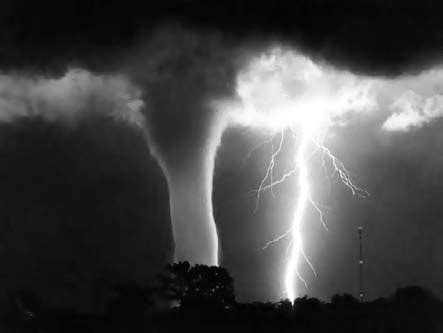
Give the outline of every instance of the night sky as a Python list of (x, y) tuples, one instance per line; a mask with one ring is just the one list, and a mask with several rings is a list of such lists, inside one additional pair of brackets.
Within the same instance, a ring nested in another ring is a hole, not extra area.
[[(0, 236), (1, 284), (6, 288), (31, 287), (51, 302), (93, 308), (98, 303), (106, 285), (120, 279), (143, 281), (151, 279), (172, 259), (174, 247), (171, 229), (167, 181), (158, 163), (151, 154), (144, 135), (135, 127), (101, 113), (95, 103), (72, 123), (29, 112), (17, 118), (0, 117)], [(131, 73), (136, 86), (151, 87), (149, 67), (152, 63), (142, 57), (158, 44), (150, 42), (158, 28), (171, 25), (178, 29), (188, 29), (196, 35), (216, 34), (222, 42), (208, 45), (210, 59), (221, 63), (223, 81), (209, 84), (210, 92), (229, 94), (233, 67), (226, 66), (233, 48), (250, 52), (262, 43), (282, 42), (294, 47), (318, 61), (369, 76), (393, 77), (418, 72), (441, 64), (443, 57), (443, 25), (436, 4), (430, 1), (346, 1), (338, 7), (335, 1), (213, 1), (168, 1), (144, 6), (126, 1), (95, 1), (81, 3), (74, 1), (3, 1), (0, 5), (0, 71), (5, 75), (59, 78), (68, 68), (80, 67), (98, 75)], [(313, 210), (307, 209), (305, 226), (306, 250), (319, 275), (315, 278), (306, 266), (302, 270), (309, 284), (306, 294), (325, 299), (336, 293), (358, 293), (358, 226), (364, 226), (365, 288), (369, 299), (386, 296), (401, 286), (422, 285), (443, 298), (443, 243), (440, 238), (443, 233), (441, 197), (443, 193), (443, 120), (436, 118), (420, 127), (398, 132), (382, 131), (382, 125), (390, 115), (388, 109), (356, 116), (345, 126), (336, 126), (326, 141), (329, 148), (342, 160), (356, 181), (371, 194), (365, 199), (353, 197), (335, 177), (329, 193), (321, 170), (314, 170), (312, 176), (319, 185), (314, 189), (326, 206), (325, 219), (330, 231), (325, 231)], [(283, 297), (281, 279), (287, 240), (263, 249), (264, 244), (288, 229), (296, 191), (294, 178), (275, 188), (275, 197), (269, 192), (264, 194), (258, 209), (254, 212), (256, 196), (250, 191), (258, 187), (268, 165), (272, 147), (269, 142), (250, 152), (256, 146), (270, 138), (262, 131), (236, 125), (224, 131), (216, 157), (213, 186), (213, 208), (221, 245), (221, 263), (234, 276), (237, 296), (240, 300), (277, 300)], [(194, 106), (207, 86), (206, 77), (214, 67), (212, 62), (203, 74), (196, 74), (196, 85), (175, 75), (175, 90), (184, 89), (177, 101), (185, 106), (182, 115), (166, 127), (164, 118), (154, 118), (152, 132), (170, 162), (183, 151), (181, 145), (194, 143), (194, 136), (184, 143), (177, 140), (176, 132), (187, 126), (198, 134), (206, 116), (201, 110), (198, 122), (191, 121), (186, 112)], [(290, 162), (291, 153), (283, 150), (276, 173), (281, 173)], [(193, 70), (203, 65), (198, 61), (204, 54), (181, 77), (194, 79)], [(165, 101), (161, 91), (154, 103)], [(171, 77), (163, 78), (168, 85)]]

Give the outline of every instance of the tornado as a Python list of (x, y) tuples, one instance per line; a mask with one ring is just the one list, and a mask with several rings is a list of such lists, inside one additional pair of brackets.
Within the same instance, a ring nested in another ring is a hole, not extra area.
[(212, 186), (215, 154), (220, 141), (223, 126), (216, 126), (208, 138), (202, 142), (202, 147), (197, 151), (193, 152), (189, 158), (185, 158), (175, 163), (164, 163), (163, 167), (169, 188), (170, 208), (173, 233), (175, 247), (174, 260), (209, 265), (218, 265), (219, 259), (219, 250), (217, 230), (213, 215), (212, 202)]
[(146, 135), (151, 153), (157, 160), (167, 180), (169, 192), (171, 222), (175, 246), (174, 261), (188, 261), (193, 264), (219, 265), (219, 248), (216, 224), (213, 217), (212, 200), (212, 186), (215, 155), (226, 123), (226, 112), (214, 102), (232, 97), (235, 93), (236, 57), (228, 42), (214, 33), (194, 32), (177, 27), (169, 27), (156, 30), (151, 36), (139, 45), (134, 57), (127, 61), (129, 77), (141, 88), (145, 105), (144, 111), (146, 119)]

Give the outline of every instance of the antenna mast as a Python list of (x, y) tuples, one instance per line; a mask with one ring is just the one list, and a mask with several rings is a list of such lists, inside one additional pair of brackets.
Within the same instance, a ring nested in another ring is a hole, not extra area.
[(359, 296), (360, 302), (364, 302), (363, 280), (363, 266), (364, 262), (363, 257), (363, 238), (362, 240), (363, 234), (363, 227), (358, 227), (359, 245)]

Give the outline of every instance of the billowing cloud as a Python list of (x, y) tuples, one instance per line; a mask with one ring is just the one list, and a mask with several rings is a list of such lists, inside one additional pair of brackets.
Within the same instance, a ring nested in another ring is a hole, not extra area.
[(406, 131), (413, 128), (417, 128), (429, 123), (434, 119), (443, 116), (443, 97), (441, 94), (425, 97), (412, 91), (408, 91), (400, 97), (394, 101), (390, 107), (390, 110), (394, 112), (385, 122), (382, 127), (386, 130), (395, 131)]
[(383, 129), (390, 131), (407, 131), (415, 128), (419, 128), (442, 116), (443, 116), (443, 69), (439, 68), (435, 68), (414, 76), (401, 77), (384, 82), (380, 85), (380, 95), (389, 95), (389, 103), (387, 106), (390, 115), (383, 125)]
[(313, 129), (322, 129), (338, 123), (342, 123), (345, 116), (350, 112), (359, 112), (371, 110), (376, 107), (376, 97), (373, 90), (373, 79), (313, 62), (309, 57), (289, 47), (276, 47), (253, 57), (249, 64), (239, 72), (237, 79), (237, 93), (241, 102), (238, 110), (232, 115), (234, 120), (249, 126), (261, 126), (277, 130), (294, 125), (299, 125)]
[(10, 122), (25, 117), (40, 117), (51, 122), (57, 121), (69, 124), (88, 113), (92, 112), (105, 113), (113, 118), (125, 121), (139, 126), (143, 125), (143, 117), (140, 112), (143, 105), (138, 90), (121, 76), (115, 76), (95, 75), (85, 70), (73, 69), (68, 71), (61, 77), (55, 78), (12, 75), (4, 74), (0, 75), (0, 122)]
[(346, 124), (346, 118), (357, 112), (379, 112), (388, 113), (388, 117), (381, 128), (388, 131), (405, 131), (422, 126), (443, 115), (443, 69), (437, 67), (415, 75), (404, 75), (390, 78), (357, 74), (320, 63), (316, 63), (306, 55), (287, 46), (275, 48), (254, 56), (248, 65), (241, 69), (237, 78), (237, 93), (242, 103), (233, 116), (234, 120), (249, 126), (253, 124), (278, 129), (293, 124), (310, 122), (316, 127), (323, 127)]

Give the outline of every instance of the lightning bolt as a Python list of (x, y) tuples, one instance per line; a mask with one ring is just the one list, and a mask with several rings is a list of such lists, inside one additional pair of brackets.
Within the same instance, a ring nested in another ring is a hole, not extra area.
[[(288, 298), (292, 301), (297, 297), (296, 280), (300, 280), (307, 289), (308, 285), (306, 279), (300, 274), (299, 269), (301, 258), (309, 266), (315, 276), (318, 276), (315, 269), (305, 252), (302, 230), (304, 213), (309, 205), (318, 213), (319, 219), (325, 230), (328, 230), (321, 205), (314, 200), (311, 191), (309, 179), (309, 161), (313, 155), (319, 151), (322, 153), (321, 158), (322, 162), (321, 165), (324, 171), (330, 187), (331, 181), (325, 161), (329, 160), (333, 169), (333, 175), (338, 175), (339, 179), (350, 191), (354, 195), (365, 197), (369, 195), (369, 193), (356, 185), (344, 165), (321, 141), (316, 138), (308, 131), (301, 127), (296, 144), (296, 149), (294, 159), (294, 167), (289, 171), (285, 173), (278, 180), (273, 180), (272, 174), (276, 164), (276, 160), (282, 149), (284, 142), (284, 130), (280, 134), (280, 138), (277, 150), (273, 151), (265, 174), (257, 191), (256, 210), (260, 200), (260, 195), (267, 190), (272, 190), (273, 187), (282, 183), (290, 177), (297, 174), (298, 195), (295, 204), (295, 209), (290, 228), (282, 234), (266, 243), (263, 249), (286, 238), (291, 237), (287, 251), (287, 256), (284, 280), (285, 292)], [(296, 131), (291, 128), (292, 134)]]
[(305, 279), (300, 274), (298, 270), (298, 266), (300, 255), (304, 257), (305, 260), (314, 272), (315, 273), (313, 266), (305, 254), (301, 229), (304, 212), (310, 197), (310, 186), (308, 180), (308, 170), (305, 158), (309, 142), (308, 138), (303, 132), (300, 137), (300, 141), (295, 158), (295, 162), (298, 169), (298, 183), (299, 191), (294, 216), (290, 230), (290, 234), (292, 238), (287, 262), (286, 271), (284, 278), (284, 282), (287, 296), (290, 300), (294, 300), (296, 293), (294, 285), (294, 281), (296, 276), (307, 286)]
[[(255, 212), (256, 212), (258, 208), (261, 193), (268, 189), (272, 189), (273, 185), (275, 185), (274, 181), (273, 180), (273, 173), (276, 162), (276, 158), (279, 154), (281, 151), (283, 145), (284, 139), (284, 130), (282, 130), (280, 135), (280, 139), (278, 148), (277, 150), (272, 152), (270, 162), (267, 169), (266, 173), (260, 184), (260, 185), (257, 191), (256, 189), (257, 195), (256, 205), (254, 211)], [(270, 179), (271, 184), (269, 185), (265, 185), (268, 178)]]

